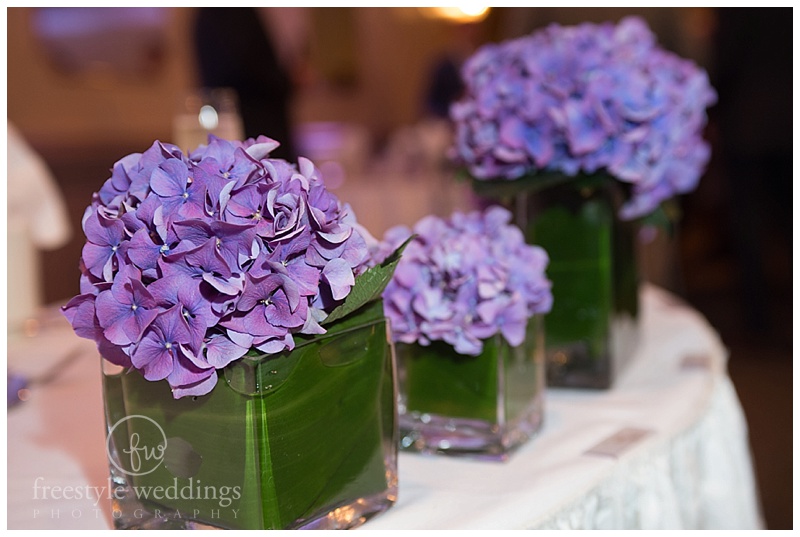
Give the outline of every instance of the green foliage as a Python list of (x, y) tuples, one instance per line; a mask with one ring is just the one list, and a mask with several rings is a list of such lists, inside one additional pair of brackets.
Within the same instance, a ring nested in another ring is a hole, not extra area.
[(349, 315), (368, 303), (380, 298), (383, 291), (391, 279), (404, 249), (415, 236), (410, 237), (382, 262), (366, 271), (355, 279), (355, 284), (345, 299), (343, 303), (336, 307), (321, 324), (328, 325)]

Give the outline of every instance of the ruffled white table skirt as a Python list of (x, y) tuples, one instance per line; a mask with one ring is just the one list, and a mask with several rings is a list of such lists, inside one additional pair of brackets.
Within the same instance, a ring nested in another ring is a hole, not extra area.
[[(763, 528), (752, 468), (745, 418), (726, 370), (727, 352), (717, 335), (700, 314), (662, 290), (648, 285), (642, 289), (641, 339), (633, 361), (610, 391), (547, 390), (545, 424), (540, 434), (505, 463), (481, 462), (403, 453), (400, 459), (398, 504), (388, 512), (365, 525), (364, 529), (758, 529)], [(631, 428), (647, 433), (616, 456), (595, 455), (589, 450), (617, 433)]]
[(587, 492), (550, 515), (539, 518), (531, 527), (543, 529), (762, 529), (747, 441), (746, 427), (733, 386), (728, 378), (721, 377), (714, 388), (706, 414), (697, 423), (671, 439), (654, 445), (618, 462), (610, 473)]
[[(610, 391), (548, 390), (545, 424), (540, 434), (504, 463), (400, 453), (398, 502), (392, 509), (368, 522), (361, 529), (679, 529), (760, 529), (762, 524), (747, 438), (747, 426), (726, 369), (726, 351), (715, 332), (698, 313), (661, 290), (648, 285), (642, 292), (642, 339), (635, 359)], [(31, 390), (30, 399), (8, 412), (8, 529), (96, 529), (112, 527), (110, 501), (100, 488), (108, 485), (104, 440), (99, 360), (91, 342), (77, 339), (65, 325), (56, 321), (34, 338), (9, 340), (9, 367), (35, 375), (72, 352), (81, 354), (56, 381)], [(623, 430), (641, 430), (643, 436), (612, 455), (592, 453), (592, 448)]]

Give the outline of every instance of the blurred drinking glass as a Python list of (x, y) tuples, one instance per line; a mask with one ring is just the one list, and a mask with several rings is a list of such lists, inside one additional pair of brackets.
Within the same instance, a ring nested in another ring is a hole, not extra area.
[(204, 88), (189, 93), (185, 96), (173, 121), (173, 142), (186, 152), (208, 143), (208, 135), (212, 134), (220, 138), (231, 140), (242, 140), (244, 136), (243, 122), (239, 113), (238, 100), (235, 91), (229, 88)]

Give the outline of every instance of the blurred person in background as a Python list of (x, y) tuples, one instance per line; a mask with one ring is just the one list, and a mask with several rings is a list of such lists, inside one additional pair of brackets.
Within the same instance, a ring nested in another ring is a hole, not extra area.
[(243, 120), (245, 137), (264, 135), (279, 141), (282, 145), (272, 152), (273, 157), (292, 161), (296, 159), (289, 114), (293, 88), (292, 78), (280, 61), (278, 53), (267, 28), (255, 8), (198, 8), (194, 29), (194, 41), (197, 57), (200, 82), (204, 88), (230, 87), (236, 91), (239, 101), (239, 108)]
[(431, 67), (427, 86), (424, 101), (426, 115), (443, 119), (449, 119), (449, 105), (460, 98), (464, 90), (464, 86), (461, 76), (461, 69), (464, 63), (485, 41), (485, 31), (481, 22), (455, 23), (451, 29), (451, 43), (447, 51), (435, 61)]
[(720, 147), (719, 155), (729, 182), (728, 195), (731, 245), (738, 264), (739, 290), (743, 299), (745, 316), (750, 329), (765, 331), (774, 321), (770, 305), (770, 256), (777, 252), (791, 252), (793, 151), (792, 97), (793, 93), (792, 60), (792, 41), (791, 8), (725, 8), (718, 10), (715, 71), (712, 81), (719, 93), (719, 105), (711, 112), (719, 125)]

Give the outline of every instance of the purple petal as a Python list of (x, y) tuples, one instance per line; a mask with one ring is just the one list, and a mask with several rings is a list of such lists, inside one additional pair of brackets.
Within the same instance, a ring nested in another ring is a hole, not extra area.
[(233, 275), (233, 277), (227, 279), (205, 271), (202, 276), (203, 280), (210, 284), (215, 289), (221, 293), (232, 296), (239, 294), (242, 290), (243, 284), (243, 280), (240, 275)]
[(155, 268), (162, 251), (162, 244), (157, 244), (153, 242), (147, 229), (143, 227), (135, 232), (129, 243), (127, 254), (129, 258), (135, 265), (141, 269)]
[(279, 274), (278, 277), (281, 282), (282, 289), (288, 303), (289, 308), (291, 312), (295, 312), (300, 304), (301, 297), (299, 288), (293, 279), (286, 274)]
[(249, 147), (245, 150), (250, 156), (256, 160), (262, 160), (268, 156), (273, 150), (280, 146), (280, 143), (272, 139), (268, 139), (260, 143), (257, 143)]
[(223, 278), (230, 278), (232, 274), (231, 268), (216, 248), (216, 243), (214, 238), (208, 240), (200, 247), (185, 253), (184, 258), (186, 263), (195, 267), (202, 268), (205, 273), (214, 273), (218, 274)]
[(264, 310), (265, 317), (271, 325), (289, 328), (299, 327), (304, 325), (307, 312), (306, 302), (299, 302), (297, 310), (293, 312), (289, 302), (283, 289), (279, 289), (271, 296), (270, 301), (266, 306)]
[(226, 320), (220, 321), (220, 325), (231, 330), (245, 334), (249, 334), (255, 337), (272, 337), (285, 334), (286, 328), (275, 326), (269, 323), (265, 316), (265, 307), (259, 306), (242, 315), (232, 316)]
[(277, 286), (277, 281), (273, 278), (256, 279), (249, 276), (246, 277), (243, 291), (237, 305), (237, 310), (242, 311), (250, 311), (261, 301), (267, 298)]
[(342, 258), (353, 268), (363, 266), (369, 259), (369, 249), (366, 241), (360, 232), (353, 232), (345, 244), (345, 248), (341, 255)]
[(182, 196), (186, 190), (188, 175), (188, 168), (182, 161), (175, 159), (171, 159), (158, 166), (153, 172), (150, 181), (150, 186), (155, 193), (162, 197), (173, 197)]
[(348, 226), (335, 226), (337, 227), (328, 232), (319, 231), (318, 235), (323, 238), (327, 241), (333, 244), (339, 244), (343, 242), (349, 238), (352, 232), (352, 228)]
[(504, 337), (512, 347), (516, 347), (522, 344), (526, 336), (526, 323), (522, 320), (517, 322), (509, 322), (503, 323), (500, 327), (500, 331)]
[(206, 379), (212, 374), (216, 375), (215, 369), (211, 367), (199, 367), (193, 363), (189, 357), (183, 354), (182, 350), (176, 350), (173, 371), (168, 375), (167, 380), (172, 387), (179, 386), (193, 385)]
[(201, 353), (196, 353), (189, 347), (183, 344), (178, 344), (178, 354), (181, 358), (181, 362), (187, 360), (196, 367), (202, 370), (208, 369), (212, 367)]
[(112, 257), (114, 253), (111, 246), (99, 246), (87, 241), (82, 250), (82, 258), (86, 267), (91, 274), (106, 281), (112, 281), (111, 267)]
[(482, 342), (464, 330), (461, 330), (452, 335), (445, 338), (445, 340), (453, 346), (455, 351), (460, 354), (470, 355), (474, 356), (479, 354), (482, 350), (483, 346)]
[(187, 396), (200, 396), (211, 392), (217, 383), (217, 375), (214, 370), (210, 370), (207, 377), (194, 384), (182, 386), (173, 386), (172, 390), (173, 398), (178, 399)]
[(173, 223), (174, 230), (178, 238), (182, 241), (186, 241), (196, 247), (204, 245), (214, 234), (209, 224), (202, 220), (198, 219), (191, 219)]
[(332, 295), (335, 300), (340, 300), (346, 297), (355, 282), (352, 270), (349, 264), (342, 259), (338, 258), (329, 261), (322, 270), (322, 279), (328, 283), (331, 287)]
[(119, 302), (115, 299), (110, 291), (104, 291), (98, 295), (95, 304), (97, 317), (104, 330), (104, 335), (113, 343), (120, 345), (126, 345), (137, 342), (138, 338), (131, 338), (126, 326), (126, 322), (133, 318), (134, 313), (130, 304), (124, 304)]
[[(140, 308), (153, 308), (156, 306), (156, 302), (150, 293), (138, 277), (138, 269), (136, 279), (131, 278), (126, 288), (130, 290), (130, 303), (136, 305)], [(122, 270), (119, 274), (124, 274)]]
[(100, 335), (97, 339), (97, 346), (99, 354), (105, 359), (114, 364), (127, 368), (131, 368), (132, 365), (130, 356), (124, 352), (122, 348), (113, 344)]
[(194, 279), (182, 273), (174, 273), (161, 278), (150, 284), (147, 288), (156, 303), (164, 308), (168, 308), (175, 305), (179, 302), (178, 297), (178, 293), (179, 289), (185, 286), (197, 286)]
[(174, 349), (168, 349), (159, 341), (155, 335), (145, 336), (131, 355), (132, 363), (138, 368), (143, 370), (144, 376), (148, 381), (161, 380), (168, 377), (171, 373), (173, 369), (173, 361)]
[(241, 347), (248, 349), (252, 347), (254, 339), (253, 335), (238, 332), (231, 330), (226, 330), (227, 336), (232, 342)]
[(88, 241), (99, 246), (107, 246), (111, 247), (118, 246), (125, 236), (124, 223), (118, 219), (109, 219), (100, 215), (99, 210), (85, 218), (83, 225), (84, 231)]
[(169, 343), (174, 347), (180, 344), (187, 344), (191, 342), (192, 338), (191, 334), (183, 316), (180, 306), (173, 306), (173, 307), (159, 314), (152, 324), (158, 328), (165, 342)]
[(287, 334), (283, 337), (269, 339), (261, 343), (256, 345), (256, 348), (267, 354), (276, 354), (285, 350), (292, 350), (294, 347), (294, 341), (291, 334)]
[(281, 281), (287, 293), (292, 309), (296, 309), (300, 296), (313, 296), (317, 294), (319, 285), (320, 271), (318, 268), (307, 265), (302, 258), (297, 258), (291, 262), (286, 264), (282, 262), (267, 261), (265, 266), (272, 270), (273, 273), (280, 275)]
[(308, 248), (305, 254), (305, 262), (309, 265), (313, 267), (323, 267), (328, 263), (328, 259), (322, 256), (319, 251), (315, 243), (312, 247)]
[(318, 293), (319, 283), (321, 271), (318, 268), (309, 266), (300, 258), (295, 262), (291, 263), (286, 266), (289, 277), (296, 283), (298, 289), (298, 293), (303, 296), (313, 296)]
[(206, 327), (212, 327), (217, 323), (218, 319), (216, 315), (212, 311), (210, 302), (203, 296), (199, 286), (194, 283), (197, 281), (190, 278), (185, 278), (183, 283), (179, 284), (177, 295), (178, 301), (189, 314), (194, 318), (203, 322)]
[(102, 332), (95, 316), (95, 302), (96, 296), (92, 294), (83, 294), (75, 297), (62, 307), (62, 312), (72, 326), (76, 334), (81, 337), (95, 340)]
[(206, 345), (206, 359), (210, 365), (219, 369), (225, 367), (230, 363), (239, 359), (247, 353), (249, 347), (241, 347), (223, 335), (218, 335), (212, 337)]
[(300, 333), (314, 335), (326, 333), (326, 329), (322, 327), (319, 323), (324, 320), (327, 315), (323, 311), (316, 308), (310, 307), (303, 326), (300, 331)]

